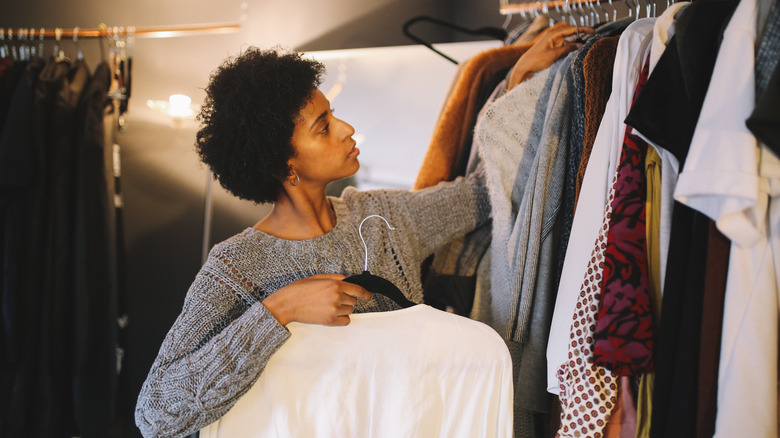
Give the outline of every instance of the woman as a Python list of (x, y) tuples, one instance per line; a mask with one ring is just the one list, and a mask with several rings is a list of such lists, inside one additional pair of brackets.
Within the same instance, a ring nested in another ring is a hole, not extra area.
[[(139, 396), (135, 419), (144, 436), (180, 436), (192, 433), (223, 416), (259, 377), (270, 357), (290, 336), (285, 326), (292, 321), (328, 325), (347, 325), (350, 313), (398, 310), (393, 300), (340, 280), (363, 271), (364, 253), (357, 226), (365, 216), (379, 214), (400, 231), (389, 231), (382, 220), (365, 222), (362, 231), (368, 243), (370, 271), (393, 282), (412, 302), (421, 303), (420, 263), (437, 248), (489, 219), (488, 199), (481, 172), (421, 191), (381, 190), (361, 192), (349, 187), (340, 198), (325, 196), (327, 183), (353, 175), (360, 168), (353, 127), (336, 117), (319, 87), (323, 66), (296, 53), (250, 49), (235, 59), (226, 61), (211, 77), (196, 147), (202, 161), (208, 165), (223, 187), (238, 197), (260, 203), (273, 202), (273, 210), (253, 226), (215, 246), (187, 293), (182, 311), (164, 341)], [(546, 32), (515, 66), (510, 81), (514, 84), (577, 47), (565, 39), (575, 28), (563, 25)]]

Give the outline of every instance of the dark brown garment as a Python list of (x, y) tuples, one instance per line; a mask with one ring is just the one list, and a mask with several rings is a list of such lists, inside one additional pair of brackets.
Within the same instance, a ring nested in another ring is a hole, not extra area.
[(709, 227), (708, 246), (702, 315), (702, 325), (700, 349), (697, 425), (697, 437), (702, 438), (714, 436), (717, 407), (717, 395), (720, 351), (726, 284), (730, 250), (731, 246), (729, 239), (720, 232), (714, 222), (710, 222)]
[(585, 132), (581, 158), (576, 180), (575, 207), (594, 142), (608, 100), (611, 92), (613, 68), (619, 37), (617, 36), (603, 38), (595, 43), (585, 58), (583, 71), (585, 86)]
[(464, 145), (473, 128), (474, 115), (480, 110), (477, 105), (483, 84), (488, 81), (499, 71), (513, 66), (521, 55), (531, 47), (532, 43), (527, 43), (514, 46), (505, 46), (485, 51), (469, 59), (463, 67), (450, 95), (435, 126), (433, 135), (413, 188), (418, 189), (433, 186), (440, 182), (452, 179), (457, 170)]

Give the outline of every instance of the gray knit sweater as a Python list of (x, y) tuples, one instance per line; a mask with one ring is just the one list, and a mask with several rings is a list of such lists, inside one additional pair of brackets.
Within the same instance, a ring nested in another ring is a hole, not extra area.
[[(476, 227), (487, 220), (490, 208), (482, 171), (472, 176), (419, 191), (381, 190), (362, 192), (347, 188), (341, 198), (330, 198), (337, 217), (336, 226), (326, 234), (303, 241), (283, 240), (250, 228), (215, 246), (187, 293), (181, 313), (168, 333), (140, 393), (135, 412), (136, 423), (145, 437), (183, 436), (194, 432), (216, 420), (226, 413), (257, 379), (271, 356), (291, 335), (260, 303), (265, 297), (293, 281), (321, 273), (359, 274), (363, 269), (365, 252), (358, 234), (358, 225), (367, 215), (380, 214), (399, 231), (389, 231), (382, 219), (369, 219), (362, 229), (368, 247), (370, 271), (391, 281), (413, 302), (422, 303), (421, 262), (438, 247)], [(371, 302), (358, 302), (354, 312), (388, 311), (399, 308), (391, 299), (375, 294)]]

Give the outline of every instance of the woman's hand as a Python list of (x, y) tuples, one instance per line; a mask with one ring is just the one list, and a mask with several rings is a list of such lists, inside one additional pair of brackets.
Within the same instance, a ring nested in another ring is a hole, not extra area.
[[(573, 42), (576, 38), (577, 27), (563, 23), (559, 23), (543, 31), (535, 42), (517, 61), (510, 75), (507, 91), (537, 72), (547, 68), (559, 58), (580, 47), (581, 43)], [(593, 33), (593, 28), (579, 27), (579, 34), (586, 34)]]
[(332, 326), (343, 326), (349, 324), (350, 320), (349, 316), (360, 298), (368, 301), (372, 299), (371, 294), (362, 287), (354, 284), (340, 281), (347, 277), (340, 274), (319, 274), (295, 281), (271, 294), (262, 303), (284, 327), (291, 321)]

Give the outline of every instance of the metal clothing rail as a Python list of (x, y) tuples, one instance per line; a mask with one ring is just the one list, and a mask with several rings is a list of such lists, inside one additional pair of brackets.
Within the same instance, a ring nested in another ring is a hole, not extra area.
[(540, 11), (544, 9), (550, 9), (557, 8), (561, 9), (567, 6), (572, 7), (597, 3), (602, 3), (607, 0), (560, 0), (534, 1), (518, 3), (509, 3), (506, 0), (501, 2), (499, 10), (502, 15), (508, 15)]
[(52, 29), (38, 28), (0, 28), (0, 32), (4, 34), (6, 40), (20, 39), (24, 40), (45, 39), (78, 38), (122, 37), (131, 36), (138, 38), (163, 38), (230, 33), (240, 31), (240, 23), (232, 22), (226, 23), (216, 23), (164, 26), (136, 27), (131, 26), (127, 27), (109, 26), (101, 25), (97, 28), (56, 28)]

